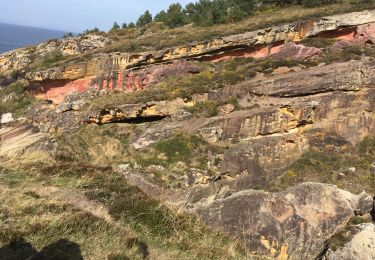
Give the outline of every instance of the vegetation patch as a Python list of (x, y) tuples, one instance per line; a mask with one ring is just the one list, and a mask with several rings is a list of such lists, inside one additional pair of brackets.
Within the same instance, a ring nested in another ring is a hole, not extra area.
[(27, 109), (35, 100), (27, 91), (27, 87), (28, 87), (27, 83), (20, 81), (12, 84), (6, 87), (0, 89), (0, 115), (6, 113), (12, 113), (16, 116), (23, 115)]
[(375, 159), (375, 137), (367, 137), (355, 148), (345, 152), (339, 153), (316, 151), (310, 151), (305, 154), (288, 168), (284, 170), (283, 174), (271, 182), (267, 188), (268, 190), (275, 191), (284, 190), (288, 188), (304, 182), (312, 182), (327, 183), (336, 185), (340, 188), (357, 194), (364, 190), (370, 194), (375, 194), (375, 175), (370, 172), (370, 168)]
[(336, 251), (341, 248), (345, 246), (348, 242), (350, 242), (353, 236), (354, 235), (355, 235), (358, 230), (357, 225), (364, 223), (372, 223), (372, 220), (367, 216), (354, 216), (343, 229), (338, 232), (328, 240), (328, 245), (331, 250)]
[[(67, 162), (58, 164), (36, 164), (21, 168), (16, 171), (3, 168), (0, 174), (0, 183), (13, 183), (10, 197), (6, 191), (0, 191), (0, 249), (21, 238), (39, 251), (61, 239), (65, 239), (77, 245), (79, 250), (83, 257), (93, 259), (102, 259), (107, 256), (111, 259), (118, 259), (118, 257), (127, 257), (131, 259), (144, 259), (152, 251), (160, 257), (176, 257), (184, 259), (239, 259), (246, 258), (246, 254), (241, 245), (234, 240), (218, 232), (208, 229), (196, 218), (188, 214), (178, 214), (154, 199), (150, 198), (139, 189), (129, 185), (124, 176), (114, 172), (109, 167), (100, 167)], [(36, 196), (32, 193), (24, 193), (28, 188), (37, 187), (56, 187), (84, 193), (89, 201), (96, 201), (103, 204), (113, 218), (115, 223), (108, 222), (91, 214), (75, 205), (68, 205), (64, 198), (58, 199), (47, 196)], [(15, 183), (11, 179), (19, 179), (23, 181)]]
[(174, 167), (172, 165), (180, 162), (184, 163), (188, 167), (207, 169), (208, 155), (209, 151), (216, 152), (220, 150), (219, 147), (216, 147), (209, 144), (201, 138), (195, 135), (181, 132), (169, 139), (158, 142), (153, 147), (153, 149), (138, 155), (137, 163), (144, 167), (152, 165), (161, 165), (165, 167)]

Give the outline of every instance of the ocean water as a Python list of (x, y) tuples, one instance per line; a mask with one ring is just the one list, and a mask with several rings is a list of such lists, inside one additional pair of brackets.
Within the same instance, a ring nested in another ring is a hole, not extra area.
[(60, 38), (66, 33), (64, 32), (38, 28), (22, 26), (15, 25), (5, 24), (0, 23), (0, 54), (17, 48), (24, 47), (31, 45), (37, 44), (47, 40), (52, 39)]

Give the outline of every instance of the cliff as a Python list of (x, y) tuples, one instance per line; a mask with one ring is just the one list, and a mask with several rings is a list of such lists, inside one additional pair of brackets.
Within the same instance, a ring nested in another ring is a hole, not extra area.
[[(371, 222), (351, 233), (356, 221), (372, 222), (374, 213), (375, 177), (375, 110), (375, 10), (367, 10), (278, 25), (254, 31), (140, 53), (106, 52), (117, 40), (110, 35), (90, 35), (43, 43), (35, 47), (16, 50), (0, 56), (0, 72), (5, 78), (0, 83), (0, 159), (0, 197), (13, 217), (12, 201), (6, 199), (11, 192), (35, 206), (60, 202), (55, 214), (58, 219), (69, 214), (78, 219), (94, 219), (104, 231), (93, 238), (116, 244), (139, 257), (225, 258), (306, 259), (349, 257), (360, 247), (356, 241), (370, 241), (372, 236)], [(47, 232), (42, 224), (25, 233), (30, 238), (38, 232)], [(45, 58), (58, 53), (61, 60), (47, 64)], [(204, 236), (206, 248), (195, 251), (201, 245), (200, 236)], [(72, 237), (77, 236), (73, 227), (67, 227)], [(367, 247), (365, 255), (371, 255), (374, 247)], [(168, 250), (163, 253), (159, 246), (163, 243)], [(87, 222), (75, 228), (80, 232)], [(88, 257), (90, 245), (85, 244)], [(39, 222), (33, 218), (26, 223)], [(18, 78), (11, 77), (17, 71)], [(122, 234), (128, 238), (122, 242)], [(49, 222), (52, 217), (45, 215)]]

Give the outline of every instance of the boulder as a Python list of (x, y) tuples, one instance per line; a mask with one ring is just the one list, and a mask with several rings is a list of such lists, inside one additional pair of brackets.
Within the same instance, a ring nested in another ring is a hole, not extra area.
[(226, 198), (197, 204), (194, 210), (203, 220), (208, 225), (218, 228), (243, 240), (249, 250), (263, 255), (280, 259), (313, 259), (319, 256), (323, 250), (327, 239), (335, 234), (338, 228), (346, 225), (364, 199), (369, 203), (371, 197), (365, 194), (355, 195), (340, 189), (332, 185), (313, 183), (305, 183), (280, 193), (272, 193), (256, 190), (247, 190), (238, 192)]
[(84, 53), (93, 50), (103, 48), (108, 45), (112, 42), (109, 37), (103, 36), (101, 35), (89, 34), (83, 36), (79, 39), (80, 41), (80, 45), (81, 51)]
[(208, 142), (215, 143), (219, 141), (222, 135), (223, 131), (220, 127), (211, 127), (207, 128), (203, 128), (198, 131), (200, 136)]

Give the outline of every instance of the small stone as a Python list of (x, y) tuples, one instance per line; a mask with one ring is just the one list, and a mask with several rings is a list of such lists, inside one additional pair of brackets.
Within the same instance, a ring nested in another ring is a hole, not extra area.
[(231, 104), (227, 104), (223, 106), (222, 106), (220, 110), (225, 114), (229, 114), (233, 112), (235, 110), (235, 106)]
[(72, 110), (77, 111), (81, 109), (86, 103), (84, 100), (78, 100), (73, 102), (72, 103)]
[(131, 164), (122, 164), (117, 166), (117, 170), (121, 173), (126, 174), (130, 173), (132, 169), (130, 165)]
[(203, 129), (198, 130), (200, 136), (208, 142), (212, 143), (216, 143), (217, 142), (221, 139), (223, 132), (223, 131), (220, 127), (214, 126), (216, 127), (201, 128)]
[(159, 165), (151, 165), (147, 167), (144, 169), (148, 172), (161, 172), (165, 171), (165, 168), (163, 166)]
[(6, 114), (2, 114), (0, 118), (0, 124), (4, 124), (9, 123), (14, 121), (13, 114), (11, 113), (4, 113)]
[(347, 171), (354, 173), (356, 172), (356, 168), (355, 167), (351, 167), (347, 169), (349, 170)]
[(61, 113), (72, 110), (72, 103), (68, 102), (64, 103), (63, 103), (59, 105), (56, 109), (57, 114), (58, 113)]

